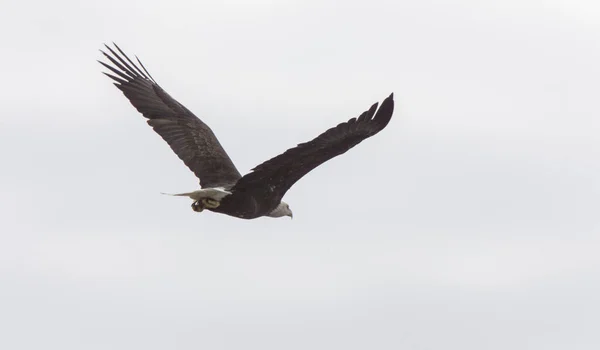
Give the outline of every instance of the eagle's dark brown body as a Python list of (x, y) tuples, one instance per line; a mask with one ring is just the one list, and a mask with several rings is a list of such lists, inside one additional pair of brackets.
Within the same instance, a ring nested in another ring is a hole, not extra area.
[(266, 200), (257, 200), (257, 198), (262, 198), (256, 193), (251, 193), (239, 191), (235, 191), (230, 195), (225, 197), (220, 201), (220, 205), (216, 208), (212, 209), (207, 209), (215, 212), (220, 213), (243, 219), (253, 219), (263, 216), (267, 216), (278, 206), (281, 201), (267, 195), (263, 196)]

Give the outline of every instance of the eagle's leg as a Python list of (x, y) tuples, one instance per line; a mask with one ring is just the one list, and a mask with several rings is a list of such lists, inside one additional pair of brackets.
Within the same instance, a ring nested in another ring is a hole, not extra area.
[(193, 211), (198, 212), (202, 212), (204, 209), (205, 208), (203, 204), (199, 201), (195, 201), (192, 205), (192, 207)]
[(211, 198), (203, 198), (202, 201), (204, 208), (214, 209), (220, 206), (220, 202)]

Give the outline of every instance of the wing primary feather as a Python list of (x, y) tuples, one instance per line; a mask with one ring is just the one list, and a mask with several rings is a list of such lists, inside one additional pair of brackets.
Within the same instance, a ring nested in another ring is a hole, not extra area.
[(358, 122), (362, 122), (370, 120), (374, 112), (374, 108), (378, 108), (377, 107), (378, 104), (376, 103), (368, 110), (362, 113), (358, 118)]
[(393, 92), (389, 97), (385, 99), (378, 110), (373, 119), (378, 126), (379, 130), (385, 128), (391, 119), (393, 113), (394, 107)]
[(139, 75), (126, 61), (111, 48), (109, 46), (105, 45), (108, 50), (127, 68), (128, 72), (132, 74), (132, 77), (136, 78), (137, 77), (142, 77), (143, 79), (143, 76)]
[(367, 113), (367, 120), (369, 120), (369, 121), (373, 119), (373, 115), (374, 116), (379, 104), (378, 103), (374, 103), (370, 108)]
[[(125, 81), (126, 83), (129, 78), (128, 76), (121, 71), (116, 69), (115, 68), (104, 63), (105, 62), (97, 61), (101, 64), (106, 68), (108, 69), (119, 76), (123, 79), (124, 79), (124, 83)], [(109, 76), (113, 77), (112, 75)]]
[[(100, 50), (103, 55), (107, 58), (116, 66), (129, 76), (128, 80), (137, 78), (138, 76), (132, 72), (124, 66), (111, 56), (109, 55), (105, 52), (101, 50)], [(113, 52), (109, 47), (108, 49), (114, 54), (114, 50)]]
[(103, 74), (104, 74), (112, 79), (116, 81), (120, 84), (125, 84), (128, 82), (124, 80), (111, 74), (103, 72)]
[(113, 44), (117, 49), (126, 59), (140, 74), (143, 77), (147, 79), (149, 79), (148, 78), (126, 54), (121, 50), (117, 44), (113, 42)]
[(144, 71), (152, 81), (156, 83), (156, 81), (154, 79), (145, 67), (141, 61), (136, 55), (135, 57), (136, 59), (143, 69)]

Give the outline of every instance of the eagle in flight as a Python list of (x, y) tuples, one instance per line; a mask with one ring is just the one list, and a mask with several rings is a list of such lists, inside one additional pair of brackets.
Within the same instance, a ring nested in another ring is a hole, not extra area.
[(147, 123), (165, 140), (176, 154), (199, 179), (201, 189), (188, 193), (174, 194), (178, 196), (187, 196), (193, 200), (192, 209), (197, 212), (207, 210), (245, 219), (252, 219), (264, 216), (273, 217), (293, 216), (292, 212), (288, 204), (281, 200), (293, 184), (316, 167), (332, 158), (344, 153), (362, 141), (376, 134), (387, 126), (392, 116), (394, 107), (393, 93), (382, 102), (380, 108), (377, 102), (358, 117), (349, 120), (327, 130), (311, 141), (300, 144), (269, 160), (253, 168), (251, 172), (243, 176), (239, 172), (211, 129), (188, 109), (173, 98), (158, 85), (137, 57), (138, 66), (114, 43), (114, 49), (106, 45), (107, 52), (100, 50), (113, 65), (98, 61), (112, 73), (103, 73), (115, 81), (114, 85), (121, 91), (135, 108), (147, 119)]

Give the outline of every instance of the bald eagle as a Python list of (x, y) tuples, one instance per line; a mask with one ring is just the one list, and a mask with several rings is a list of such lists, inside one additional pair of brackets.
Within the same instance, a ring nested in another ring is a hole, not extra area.
[(140, 60), (136, 57), (139, 66), (130, 59), (115, 43), (115, 49), (105, 45), (109, 53), (100, 50), (112, 65), (98, 61), (112, 73), (105, 73), (124, 94), (133, 106), (147, 119), (147, 123), (169, 144), (171, 148), (192, 172), (199, 178), (201, 189), (187, 193), (173, 194), (177, 196), (187, 196), (193, 200), (192, 209), (198, 213), (205, 209), (243, 219), (251, 219), (263, 216), (274, 217), (293, 216), (292, 212), (288, 204), (281, 200), (293, 184), (316, 167), (334, 157), (344, 153), (365, 139), (374, 135), (386, 127), (392, 117), (394, 106), (393, 93), (383, 101), (378, 110), (378, 103), (374, 104), (357, 118), (353, 118), (326, 131), (311, 141), (300, 144), (269, 160), (253, 168), (251, 172), (243, 176), (239, 172), (211, 129), (188, 109), (173, 98), (160, 87), (148, 72)]

